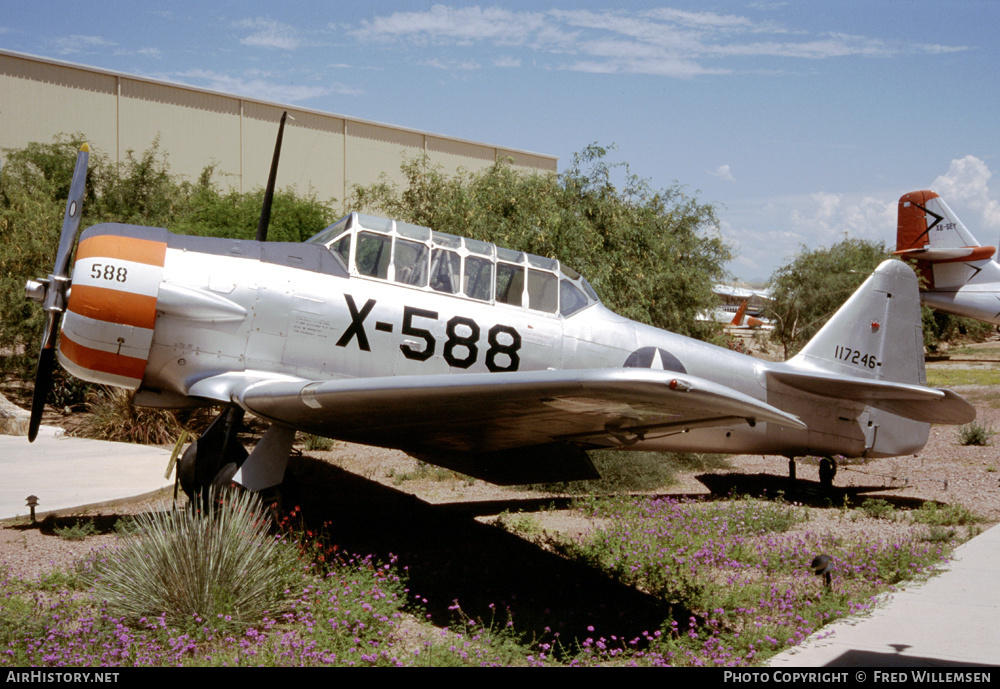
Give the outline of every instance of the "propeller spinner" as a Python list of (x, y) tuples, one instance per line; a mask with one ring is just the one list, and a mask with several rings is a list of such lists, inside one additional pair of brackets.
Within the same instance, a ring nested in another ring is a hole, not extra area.
[(56, 351), (55, 346), (60, 315), (66, 311), (70, 282), (68, 272), (70, 259), (79, 229), (89, 156), (89, 146), (84, 142), (79, 151), (71, 183), (58, 250), (53, 271), (47, 278), (27, 281), (26, 297), (42, 304), (47, 315), (38, 362), (28, 434), (29, 441), (33, 441), (37, 436), (45, 402), (52, 385)]

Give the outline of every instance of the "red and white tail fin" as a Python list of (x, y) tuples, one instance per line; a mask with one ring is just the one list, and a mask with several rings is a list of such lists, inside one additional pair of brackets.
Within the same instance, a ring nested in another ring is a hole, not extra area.
[(940, 196), (931, 190), (906, 193), (899, 199), (896, 255), (917, 260), (918, 272), (926, 278), (926, 290), (953, 289), (967, 284), (994, 282), (1000, 279), (1000, 267), (991, 260), (996, 250), (993, 246), (981, 246)]
[(744, 325), (744, 318), (750, 301), (745, 299), (741, 303), (733, 319), (729, 325), (733, 327), (739, 327)]

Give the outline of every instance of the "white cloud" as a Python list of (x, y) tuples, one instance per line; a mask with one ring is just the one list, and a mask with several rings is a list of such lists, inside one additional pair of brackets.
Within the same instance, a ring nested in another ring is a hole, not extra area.
[(493, 64), (495, 67), (508, 68), (521, 66), (522, 62), (521, 60), (513, 57), (506, 56), (494, 59)]
[(293, 50), (299, 47), (300, 41), (294, 28), (286, 24), (263, 18), (242, 20), (238, 25), (242, 28), (255, 29), (253, 33), (240, 39), (240, 44), (258, 47), (276, 48), (286, 50)]
[(709, 174), (726, 181), (734, 182), (735, 179), (728, 164), (724, 164), (712, 171), (709, 171)]
[[(480, 44), (495, 46), (521, 46), (545, 55), (553, 62), (546, 67), (595, 73), (634, 73), (686, 78), (707, 74), (728, 74), (747, 69), (745, 62), (733, 58), (766, 57), (815, 60), (856, 56), (885, 58), (916, 53), (938, 53), (965, 50), (966, 46), (952, 46), (891, 43), (871, 37), (835, 33), (809, 34), (800, 30), (791, 30), (770, 21), (760, 22), (744, 16), (663, 8), (643, 12), (630, 10), (572, 10), (514, 11), (500, 8), (454, 7), (438, 4), (427, 11), (397, 12), (363, 21), (349, 33), (362, 42), (401, 41), (412, 45), (459, 48)], [(765, 34), (769, 40), (759, 40)]]
[(467, 43), (489, 40), (505, 44), (520, 44), (525, 36), (538, 32), (544, 26), (542, 13), (517, 12), (496, 8), (483, 9), (479, 7), (452, 8), (444, 5), (435, 5), (427, 12), (397, 12), (390, 15), (363, 21), (361, 27), (353, 32), (361, 38), (389, 40), (396, 38), (407, 38), (415, 42), (452, 42)]
[(748, 18), (732, 15), (720, 15), (709, 12), (691, 12), (670, 8), (662, 8), (649, 11), (647, 15), (661, 20), (675, 22), (679, 24), (693, 27), (712, 28), (730, 28), (737, 27), (748, 28), (754, 25)]
[(804, 246), (810, 250), (831, 246), (848, 238), (881, 241), (889, 248), (895, 247), (896, 199), (840, 193), (816, 192), (816, 193), (778, 197), (731, 204), (720, 213), (723, 234), (735, 247), (738, 257), (729, 268), (746, 279), (766, 278), (779, 266), (794, 257)]
[(472, 71), (480, 69), (481, 65), (473, 61), (458, 61), (450, 60), (446, 61), (438, 59), (431, 59), (421, 63), (428, 66), (449, 71)]
[[(950, 205), (959, 205), (966, 209), (970, 209), (979, 214), (978, 218), (961, 218), (975, 236), (975, 226), (981, 224), (990, 230), (1000, 229), (1000, 202), (992, 196), (989, 187), (992, 172), (984, 161), (971, 154), (951, 161), (948, 172), (936, 178), (931, 184), (930, 189), (936, 192)], [(989, 243), (985, 240), (977, 237), (980, 242)]]
[(207, 89), (240, 95), (263, 100), (287, 103), (296, 103), (331, 94), (346, 95), (360, 95), (360, 90), (339, 84), (320, 86), (311, 86), (277, 83), (250, 74), (243, 76), (235, 76), (207, 70), (193, 69), (173, 76), (185, 83), (193, 83)]
[(73, 35), (66, 37), (61, 37), (54, 39), (57, 52), (61, 54), (71, 54), (85, 52), (90, 52), (96, 49), (107, 48), (113, 48), (117, 45), (115, 42), (96, 36)]
[(894, 242), (896, 203), (868, 196), (849, 196), (837, 193), (817, 192), (804, 197), (793, 197), (788, 219), (792, 228), (801, 234), (809, 247), (829, 246), (846, 238), (857, 238), (871, 240), (883, 240), (888, 244)]

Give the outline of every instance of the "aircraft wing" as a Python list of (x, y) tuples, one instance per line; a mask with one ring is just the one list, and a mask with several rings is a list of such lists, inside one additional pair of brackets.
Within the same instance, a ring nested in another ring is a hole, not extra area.
[(279, 380), (248, 380), (231, 390), (232, 399), (248, 410), (270, 420), (316, 434), (414, 452), (441, 450), (487, 452), (562, 442), (594, 446), (618, 446), (646, 437), (654, 437), (697, 427), (767, 422), (791, 428), (806, 427), (795, 417), (727, 387), (689, 375), (646, 369), (609, 369), (340, 379), (323, 381)]

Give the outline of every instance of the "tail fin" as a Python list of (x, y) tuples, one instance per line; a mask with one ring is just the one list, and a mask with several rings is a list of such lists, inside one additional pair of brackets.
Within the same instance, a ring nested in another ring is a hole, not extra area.
[(865, 282), (791, 361), (805, 367), (829, 371), (841, 375), (919, 385), (925, 384), (922, 327), (917, 279), (912, 270), (899, 260), (887, 260), (881, 264)]
[[(928, 423), (967, 423), (975, 418), (975, 408), (951, 391), (926, 387), (918, 281), (912, 270), (899, 260), (886, 260), (880, 266), (807, 344), (800, 353), (787, 362), (788, 366), (771, 372), (774, 377), (791, 387), (817, 395), (854, 401), (906, 419)], [(881, 422), (884, 430), (891, 425), (887, 418)]]
[(991, 246), (981, 246), (940, 196), (934, 192), (925, 190), (907, 193), (899, 199), (896, 256), (917, 259), (917, 267), (925, 279), (928, 290), (952, 289), (968, 284), (978, 284), (1000, 280), (1000, 271), (989, 267), (995, 265), (991, 259), (997, 249)]
[(743, 325), (744, 317), (748, 308), (749, 300), (744, 299), (741, 303), (733, 319), (729, 325), (731, 326), (738, 327)]

